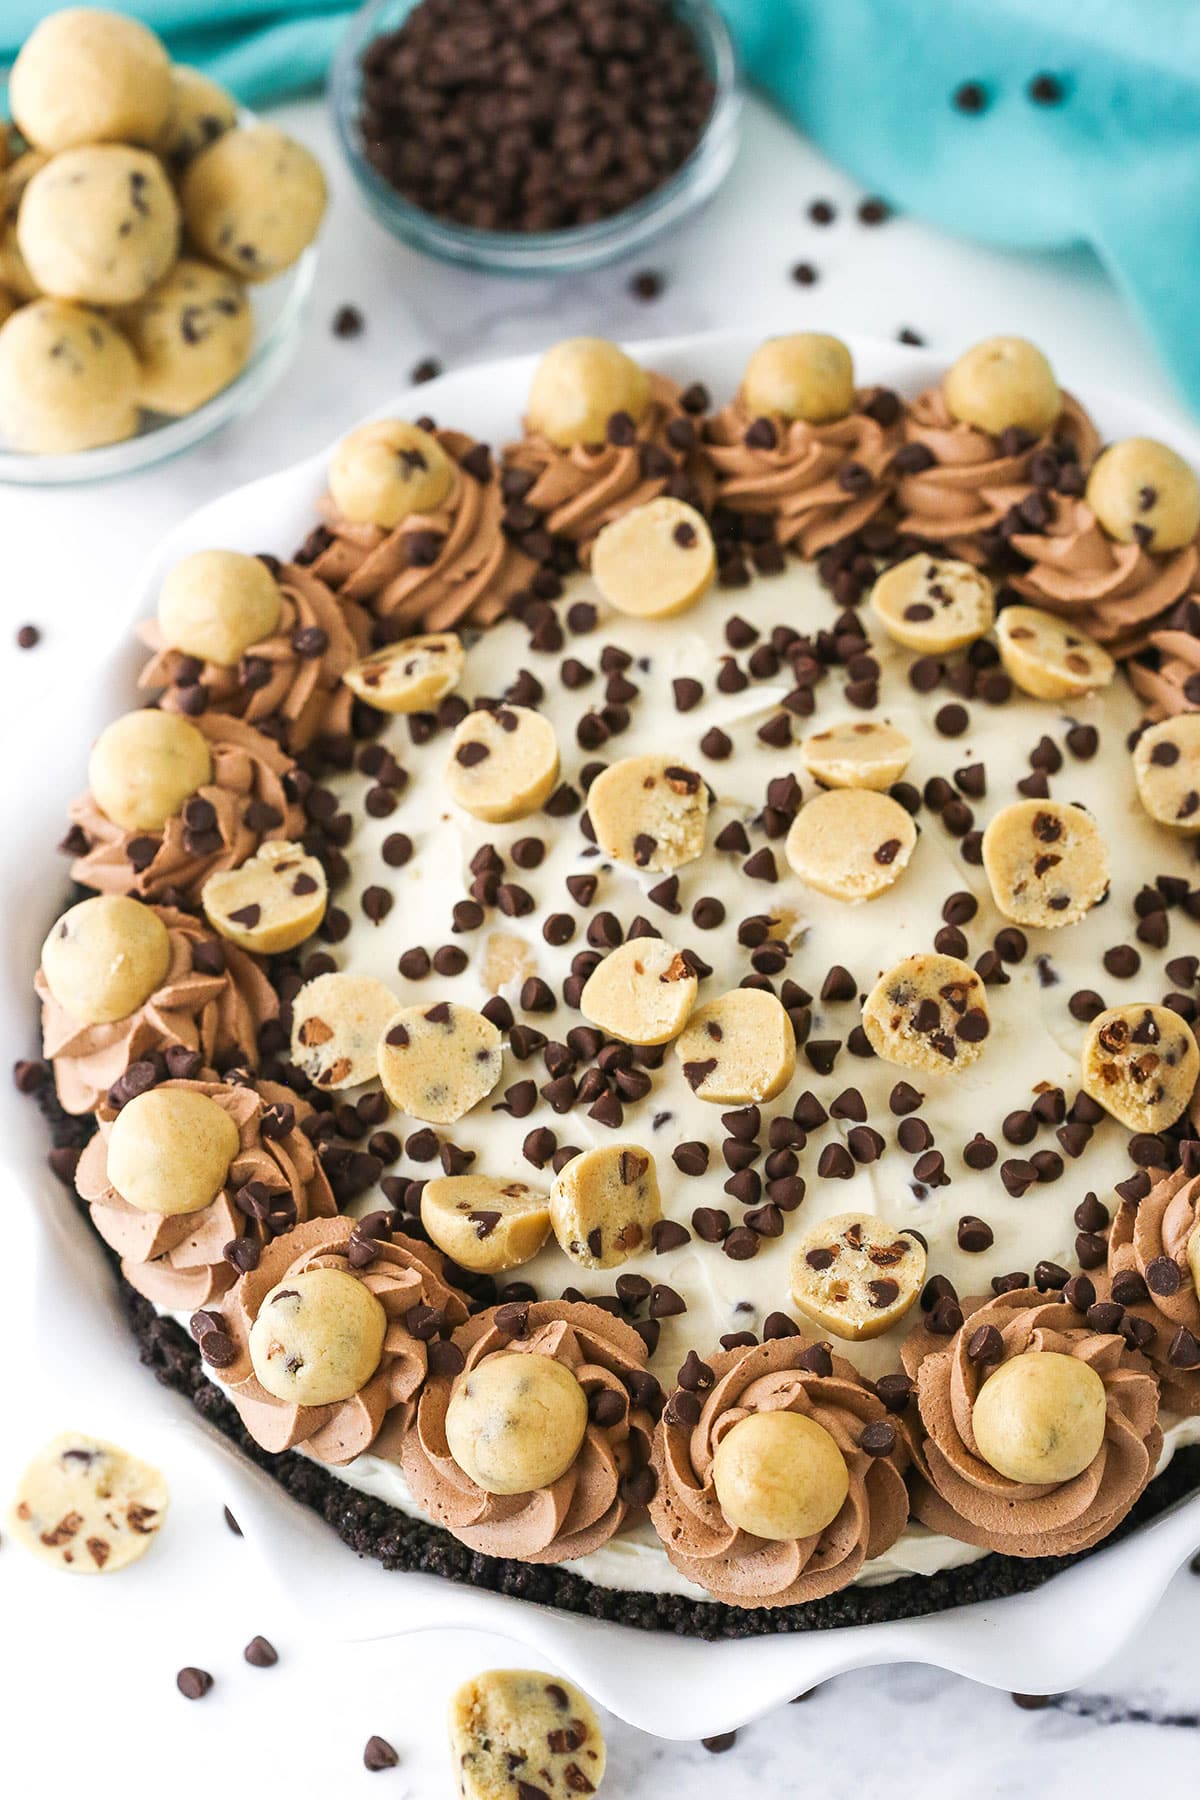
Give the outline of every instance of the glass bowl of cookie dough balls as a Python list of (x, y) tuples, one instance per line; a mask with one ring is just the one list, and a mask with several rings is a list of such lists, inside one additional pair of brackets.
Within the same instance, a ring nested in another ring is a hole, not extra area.
[(239, 108), (234, 98), (198, 70), (171, 63), (162, 42), (145, 26), (116, 12), (71, 7), (44, 18), (19, 51), (8, 81), (11, 124), (0, 124), (0, 482), (54, 485), (130, 473), (177, 455), (256, 406), (295, 350), (316, 264), (315, 240), (327, 202), (323, 173), (308, 149)]

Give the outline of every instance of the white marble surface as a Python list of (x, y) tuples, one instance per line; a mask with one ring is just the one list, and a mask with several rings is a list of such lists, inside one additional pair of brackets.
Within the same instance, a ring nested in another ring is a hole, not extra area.
[[(743, 154), (726, 189), (705, 217), (640, 261), (665, 276), (663, 296), (649, 304), (631, 298), (624, 269), (565, 283), (516, 284), (434, 267), (394, 244), (361, 213), (316, 103), (287, 109), (283, 119), (325, 157), (336, 189), (313, 309), (297, 362), (259, 414), (178, 463), (127, 481), (71, 491), (0, 491), (0, 530), (7, 560), (0, 595), (0, 712), (12, 770), (36, 748), (65, 640), (106, 643), (106, 610), (161, 531), (206, 498), (308, 452), (403, 385), (413, 364), (431, 354), (449, 365), (536, 346), (577, 329), (637, 337), (727, 324), (849, 326), (890, 337), (906, 325), (949, 353), (990, 330), (1022, 330), (1042, 341), (1064, 376), (1132, 386), (1171, 410), (1170, 388), (1117, 296), (1087, 255), (1009, 257), (952, 242), (903, 218), (866, 230), (853, 220), (858, 194), (763, 108), (750, 107)], [(114, 1582), (75, 1582), (48, 1574), (9, 1543), (0, 1546), (0, 1791), (41, 1797), (85, 1783), (91, 1800), (166, 1791), (176, 1800), (269, 1794), (300, 1800), (361, 1791), (436, 1800), (453, 1792), (440, 1724), (449, 1693), (465, 1673), (512, 1659), (504, 1641), (447, 1634), (332, 1650), (305, 1637), (221, 1519), (218, 1494), (183, 1485), (170, 1529), (141, 1568)], [(1200, 1614), (1200, 1582), (1184, 1570), (1129, 1651), (1081, 1694), (1034, 1714), (951, 1676), (913, 1667), (853, 1674), (743, 1731), (727, 1754), (661, 1742), (611, 1721), (609, 1793), (621, 1799), (680, 1791), (697, 1800), (812, 1791), (839, 1800), (880, 1782), (897, 1798), (934, 1789), (1024, 1797), (1066, 1783), (1070, 1792), (1194, 1778), (1198, 1726), (1194, 1642)], [(40, 1389), (35, 1376), (9, 1401), (0, 1453), (0, 1492), (7, 1500), (21, 1462), (49, 1432), (74, 1421), (69, 1394)], [(210, 1668), (218, 1682), (204, 1703), (189, 1706), (174, 1690), (174, 1670), (188, 1662)], [(372, 1731), (395, 1743), (401, 1766), (367, 1780), (360, 1751)], [(243, 1664), (240, 1647), (258, 1631), (275, 1641), (281, 1664), (265, 1672)], [(360, 306), (368, 325), (359, 339), (335, 341), (328, 322), (343, 301)], [(5, 1300), (0, 1338), (17, 1358), (26, 1339), (20, 1294)], [(838, 223), (822, 230), (807, 222), (807, 202), (821, 195), (838, 204)], [(46, 634), (34, 654), (17, 654), (12, 633), (31, 620)], [(787, 272), (799, 260), (819, 269), (817, 285), (798, 288)]]

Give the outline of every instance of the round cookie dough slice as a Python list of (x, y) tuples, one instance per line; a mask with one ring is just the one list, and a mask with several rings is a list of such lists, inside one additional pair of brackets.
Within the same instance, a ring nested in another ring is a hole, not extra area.
[(202, 254), (248, 281), (266, 281), (292, 265), (317, 234), (326, 206), (327, 189), (320, 165), (307, 149), (276, 127), (261, 124), (227, 131), (192, 159), (182, 178), (181, 198), (188, 234)]
[(166, 118), (153, 147), (177, 180), (193, 158), (237, 123), (237, 105), (231, 94), (199, 70), (183, 64), (173, 64), (170, 71), (170, 91)]
[(232, 382), (248, 361), (254, 337), (254, 318), (243, 285), (231, 274), (185, 256), (141, 301), (121, 313), (119, 323), (134, 348), (139, 367), (138, 395), (145, 408), (174, 418), (195, 411)]
[(177, 256), (180, 230), (179, 206), (160, 163), (150, 152), (115, 144), (100, 144), (63, 151), (35, 173), (25, 190), (18, 218), (18, 244), (32, 278), (43, 293), (59, 299), (101, 306), (123, 306), (139, 300), (165, 275)]
[(453, 631), (406, 638), (382, 648), (348, 667), (343, 677), (347, 687), (378, 710), (396, 715), (435, 710), (437, 704), (457, 687), (466, 661), (461, 639)]
[(613, 342), (596, 337), (580, 337), (558, 342), (541, 358), (531, 385), (525, 422), (528, 433), (543, 436), (562, 449), (605, 444), (608, 421), (616, 413), (626, 413), (638, 424), (648, 411), (651, 399), (649, 381), (643, 370)]
[(630, 510), (602, 528), (592, 550), (591, 572), (603, 599), (617, 611), (628, 616), (656, 619), (677, 615), (695, 603), (710, 586), (716, 566), (713, 539), (705, 520), (694, 508), (677, 499), (662, 497)]
[(291, 1057), (315, 1085), (326, 1091), (359, 1085), (378, 1076), (379, 1042), (396, 1009), (396, 996), (381, 982), (369, 977), (333, 972), (318, 976), (301, 987), (292, 1004)]
[(918, 1298), (925, 1280), (926, 1252), (917, 1237), (895, 1229), (889, 1222), (872, 1214), (851, 1212), (828, 1218), (810, 1227), (796, 1246), (791, 1267), (791, 1296), (796, 1306), (822, 1328), (853, 1342), (880, 1336), (903, 1318)]
[(786, 1087), (794, 1075), (796, 1058), (795, 1035), (787, 1011), (773, 993), (754, 988), (737, 988), (695, 1010), (673, 1046), (686, 1081), (699, 1098), (715, 1104), (743, 1105), (772, 1099)]
[(582, 1445), (588, 1418), (587, 1397), (573, 1372), (549, 1355), (512, 1351), (486, 1357), (453, 1388), (445, 1416), (445, 1439), (455, 1462), (484, 1492), (501, 1495), (525, 1494), (552, 1486), (574, 1463)]
[(784, 1410), (748, 1413), (722, 1436), (713, 1458), (711, 1474), (722, 1514), (736, 1528), (771, 1542), (815, 1538), (838, 1516), (849, 1492), (849, 1471), (844, 1457), (832, 1435), (812, 1417)]
[(36, 1556), (59, 1569), (76, 1574), (113, 1574), (140, 1559), (151, 1546), (166, 1517), (169, 1496), (166, 1481), (158, 1470), (111, 1443), (79, 1433), (64, 1433), (48, 1444), (23, 1473), (8, 1520), (15, 1538)]
[(1034, 697), (1051, 700), (1079, 697), (1111, 684), (1117, 667), (1109, 654), (1067, 620), (1033, 607), (1014, 605), (1004, 609), (997, 620), (996, 637), (1003, 666), (1017, 687)]
[(606, 1767), (606, 1748), (600, 1725), (588, 1700), (576, 1686), (558, 1677), (530, 1670), (492, 1670), (470, 1679), (457, 1690), (451, 1702), (449, 1725), (453, 1779), (463, 1800), (520, 1800), (521, 1770), (538, 1772), (531, 1785), (544, 1784), (548, 1800), (593, 1794), (599, 1787)]
[(920, 654), (940, 654), (967, 647), (989, 631), (995, 619), (995, 596), (991, 581), (971, 564), (952, 559), (935, 558), (921, 551), (880, 575), (871, 593), (871, 609), (891, 639)]
[(1176, 831), (1191, 833), (1200, 832), (1200, 711), (1176, 715), (1151, 726), (1140, 735), (1133, 752), (1134, 772), (1141, 804), (1150, 818)]
[(161, 917), (151, 908), (130, 897), (99, 895), (77, 903), (58, 919), (42, 945), (41, 968), (54, 1001), (82, 1025), (110, 1024), (131, 1015), (163, 983), (171, 960), (170, 938)]
[(942, 394), (953, 418), (996, 436), (1013, 427), (1041, 436), (1050, 430), (1062, 411), (1062, 398), (1053, 370), (1043, 353), (1032, 342), (1017, 336), (999, 336), (977, 343), (956, 360), (942, 380)]
[(12, 449), (35, 454), (69, 454), (129, 439), (139, 426), (138, 369), (133, 350), (124, 337), (99, 313), (56, 300), (38, 299), (13, 311), (0, 329), (0, 433)]
[(558, 746), (552, 725), (542, 715), (524, 707), (502, 706), (493, 711), (479, 708), (463, 719), (455, 731), (445, 778), (451, 799), (474, 817), (488, 823), (505, 822), (521, 818), (541, 807), (552, 792), (559, 774)]
[(1200, 1050), (1191, 1029), (1176, 1013), (1163, 1005), (1134, 1003), (1104, 1010), (1090, 1024), (1080, 1055), (1083, 1090), (1131, 1131), (1155, 1133), (1175, 1124), (1189, 1104), (1200, 1076)]
[(262, 1387), (276, 1399), (297, 1406), (323, 1406), (348, 1400), (368, 1382), (380, 1363), (387, 1329), (387, 1316), (379, 1299), (362, 1281), (344, 1269), (317, 1267), (291, 1274), (265, 1296), (249, 1332), (248, 1349), (254, 1373)]
[(1110, 871), (1108, 848), (1092, 816), (1080, 807), (1049, 800), (1023, 800), (1002, 809), (989, 823), (982, 838), (983, 863), (995, 903), (1005, 917), (1025, 927), (1058, 928), (1076, 923), (1109, 891)]
[(407, 1115), (433, 1124), (451, 1124), (466, 1114), (495, 1088), (503, 1067), (501, 1033), (486, 1017), (470, 1008), (442, 1000), (432, 1005), (407, 1006), (393, 1012), (378, 1043), (378, 1072), (385, 1091), (394, 1106)]
[(1111, 445), (1099, 455), (1088, 478), (1085, 500), (1107, 534), (1118, 542), (1136, 544), (1158, 555), (1182, 548), (1192, 541), (1200, 528), (1200, 483), (1189, 464), (1165, 444), (1151, 438), (1135, 437)]
[(556, 1178), (550, 1193), (550, 1214), (555, 1237), (564, 1253), (583, 1268), (604, 1269), (618, 1266), (649, 1242), (652, 1227), (661, 1217), (661, 1203), (654, 1157), (637, 1144), (616, 1144), (582, 1152), (565, 1165)]
[(432, 1242), (458, 1265), (479, 1273), (499, 1274), (529, 1261), (541, 1249), (551, 1230), (548, 1195), (517, 1179), (481, 1175), (442, 1176), (426, 1182), (421, 1192), (420, 1213), (422, 1223)]
[(209, 743), (197, 729), (181, 716), (150, 707), (125, 714), (104, 729), (92, 748), (88, 768), (90, 789), (97, 805), (107, 818), (126, 831), (159, 831), (201, 787), (211, 783), (213, 772)]
[(247, 649), (273, 635), (278, 625), (282, 605), (278, 585), (261, 558), (230, 550), (217, 549), (195, 552), (173, 565), (163, 580), (156, 612), (166, 645), (186, 654), (225, 667), (234, 667)]
[(337, 445), (328, 470), (329, 492), (340, 515), (351, 523), (372, 524), (390, 532), (408, 516), (432, 512), (448, 496), (454, 481), (454, 469), (449, 457), (432, 434), (400, 418), (371, 421), (347, 434)]
[(809, 735), (800, 745), (800, 758), (811, 775), (828, 788), (851, 788), (884, 791), (901, 777), (911, 758), (913, 745), (906, 734), (890, 724), (880, 721), (848, 720)]
[(166, 1217), (197, 1212), (210, 1205), (224, 1187), (240, 1145), (239, 1130), (231, 1115), (206, 1094), (170, 1087), (151, 1089), (136, 1096), (122, 1107), (111, 1127), (105, 1166), (106, 1178), (121, 1199), (137, 1210)]
[(162, 129), (169, 107), (171, 76), (168, 54), (158, 37), (144, 25), (117, 13), (89, 8), (68, 8), (46, 16), (29, 36), (16, 59), (10, 75), (9, 102), (13, 117), (27, 141), (49, 152), (107, 141), (150, 144)]
[(820, 793), (800, 809), (788, 832), (784, 850), (790, 867), (805, 884), (832, 898), (848, 902), (872, 900), (892, 886), (907, 867), (917, 840), (916, 826), (907, 811), (891, 797), (862, 787)]
[(325, 916), (328, 894), (324, 868), (316, 857), (307, 854), (301, 844), (269, 839), (237, 870), (214, 873), (203, 886), (200, 900), (209, 923), (222, 936), (245, 950), (263, 955), (279, 954), (299, 946), (316, 931)]
[(873, 1049), (886, 1060), (933, 1076), (970, 1066), (981, 1055), (990, 1027), (985, 988), (978, 974), (958, 958), (932, 953), (918, 953), (908, 956), (883, 975), (868, 996), (863, 1009), (863, 1025)]
[(970, 1418), (977, 1453), (993, 1468), (1013, 1482), (1041, 1487), (1067, 1483), (1083, 1473), (1100, 1453), (1105, 1436), (1107, 1399), (1104, 1382), (1094, 1368), (1077, 1357), (1051, 1351), (1024, 1352), (1003, 1362), (988, 1375), (976, 1397)]
[(608, 954), (586, 981), (578, 1004), (584, 1017), (607, 1034), (634, 1045), (658, 1045), (667, 1043), (682, 1030), (696, 1002), (699, 980), (682, 952), (664, 940), (649, 937), (632, 939)]
[(749, 413), (819, 424), (841, 419), (850, 413), (854, 400), (854, 369), (850, 351), (840, 339), (826, 334), (804, 332), (769, 338), (754, 351), (746, 367), (739, 395)]
[(670, 872), (699, 857), (704, 849), (709, 799), (707, 786), (698, 772), (666, 757), (651, 754), (623, 759), (610, 765), (597, 776), (588, 791), (588, 816), (600, 851), (627, 866), (655, 872)]

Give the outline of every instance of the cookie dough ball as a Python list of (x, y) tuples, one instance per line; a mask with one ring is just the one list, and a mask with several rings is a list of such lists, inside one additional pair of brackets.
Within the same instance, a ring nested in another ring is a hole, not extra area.
[(610, 1036), (635, 1045), (663, 1045), (678, 1035), (696, 1003), (698, 979), (682, 953), (664, 940), (648, 937), (631, 939), (605, 957), (585, 983), (578, 1005), (584, 1017)]
[(134, 1013), (164, 981), (170, 961), (170, 940), (164, 923), (155, 911), (130, 897), (101, 895), (77, 903), (56, 921), (42, 947), (41, 968), (53, 999), (69, 1016), (85, 1025), (114, 1023)]
[(695, 1010), (673, 1047), (688, 1084), (700, 1099), (719, 1104), (742, 1105), (772, 1099), (788, 1085), (795, 1071), (795, 1035), (786, 1010), (774, 994), (759, 989), (737, 988)]
[(491, 823), (516, 820), (540, 808), (550, 796), (559, 774), (559, 753), (552, 724), (540, 714), (521, 706), (502, 707), (492, 711), (480, 708), (467, 715), (455, 730), (445, 780), (450, 798), (477, 819)]
[(123, 336), (100, 314), (59, 301), (39, 300), (18, 308), (0, 328), (0, 433), (13, 449), (36, 454), (68, 454), (128, 439), (138, 430), (137, 365), (132, 349)]
[(608, 422), (615, 413), (626, 413), (638, 424), (650, 406), (650, 384), (644, 371), (615, 344), (601, 338), (581, 337), (559, 342), (542, 357), (531, 384), (526, 421), (527, 432), (544, 436), (561, 448), (602, 445), (606, 440)]
[(399, 418), (369, 422), (346, 435), (336, 448), (328, 473), (330, 494), (341, 516), (352, 523), (371, 524), (390, 531), (411, 515), (431, 512), (448, 496), (454, 481), (453, 463), (433, 435)]
[(154, 142), (154, 148), (177, 180), (196, 155), (237, 124), (237, 106), (232, 96), (202, 72), (186, 65), (174, 64), (170, 71), (170, 90), (166, 119)]
[(1108, 536), (1122, 543), (1136, 543), (1157, 554), (1179, 549), (1191, 542), (1200, 527), (1200, 483), (1190, 465), (1172, 449), (1152, 438), (1134, 437), (1115, 443), (1101, 453), (1090, 472), (1085, 500)]
[(523, 1494), (552, 1486), (573, 1465), (582, 1445), (587, 1423), (587, 1397), (572, 1371), (548, 1355), (508, 1352), (487, 1356), (456, 1384), (445, 1417), (445, 1436), (453, 1459), (472, 1481), (486, 1492), (499, 1495)]
[(386, 646), (348, 668), (342, 678), (348, 687), (375, 708), (391, 714), (409, 714), (434, 710), (440, 701), (456, 689), (466, 662), (462, 642), (455, 632), (444, 632), (411, 637)]
[(887, 1220), (866, 1213), (847, 1213), (826, 1219), (808, 1229), (795, 1248), (791, 1272), (791, 1295), (795, 1305), (820, 1327), (846, 1340), (862, 1341), (884, 1334), (908, 1312), (921, 1293), (926, 1271), (926, 1252), (917, 1237), (897, 1231)]
[(163, 581), (156, 613), (167, 646), (191, 656), (226, 667), (233, 667), (250, 647), (274, 634), (281, 614), (281, 598), (276, 581), (261, 558), (230, 550), (215, 549), (192, 553), (172, 566)]
[(1022, 926), (1054, 928), (1075, 924), (1105, 897), (1111, 881), (1108, 848), (1092, 816), (1080, 807), (1049, 800), (1023, 800), (1000, 810), (987, 825), (982, 842), (983, 865), (998, 909), (1009, 919)]
[(289, 1275), (266, 1295), (249, 1332), (248, 1350), (259, 1385), (276, 1399), (297, 1406), (323, 1406), (347, 1400), (360, 1391), (379, 1366), (388, 1320), (381, 1302), (360, 1279), (341, 1269), (319, 1267)]
[(705, 520), (694, 508), (677, 499), (663, 497), (632, 509), (611, 522), (600, 531), (592, 551), (591, 572), (603, 599), (617, 611), (628, 616), (654, 619), (673, 616), (689, 608), (710, 587), (716, 566), (714, 542)]
[(1150, 818), (1177, 831), (1192, 833), (1200, 832), (1200, 714), (1192, 711), (1164, 720), (1143, 732), (1134, 748), (1133, 759), (1135, 778), (1141, 803)]
[(326, 1091), (359, 1085), (378, 1076), (378, 1047), (385, 1028), (396, 1011), (396, 996), (381, 982), (369, 977), (333, 972), (309, 980), (296, 996), (292, 1006), (291, 1056), (313, 1083)]
[(816, 1537), (835, 1520), (849, 1493), (849, 1471), (841, 1451), (831, 1434), (812, 1417), (784, 1409), (743, 1416), (722, 1436), (713, 1458), (711, 1473), (717, 1498), (726, 1519), (740, 1530), (769, 1541), (788, 1541)]
[(996, 436), (1011, 428), (1020, 428), (1040, 437), (1050, 430), (1062, 411), (1062, 397), (1049, 361), (1035, 345), (1021, 337), (1001, 336), (982, 341), (963, 354), (945, 374), (941, 389), (949, 412), (957, 420)]
[(981, 1055), (990, 1027), (985, 988), (979, 974), (957, 958), (931, 953), (916, 953), (905, 958), (879, 980), (863, 1007), (863, 1025), (873, 1049), (887, 1061), (935, 1076), (972, 1065)]
[(588, 814), (600, 851), (627, 866), (648, 871), (672, 871), (702, 855), (704, 849), (709, 799), (708, 788), (698, 772), (669, 758), (653, 754), (623, 759), (610, 765), (595, 778), (588, 792)]
[(137, 304), (121, 313), (119, 324), (133, 346), (139, 365), (139, 399), (147, 409), (174, 417), (193, 412), (230, 384), (247, 363), (253, 342), (254, 318), (243, 285), (230, 274), (185, 257)]
[(530, 1260), (542, 1247), (551, 1231), (548, 1195), (518, 1180), (501, 1177), (465, 1175), (438, 1177), (423, 1184), (420, 1203), (420, 1218), (432, 1242), (457, 1264), (474, 1272), (498, 1274)]
[(854, 400), (854, 373), (851, 352), (837, 337), (815, 333), (799, 333), (769, 339), (754, 352), (747, 366), (741, 386), (741, 400), (750, 413), (820, 424), (843, 418), (851, 411)]
[(211, 1204), (225, 1184), (240, 1143), (238, 1128), (230, 1114), (208, 1095), (186, 1089), (165, 1087), (148, 1090), (126, 1103), (113, 1123), (107, 1148), (106, 1173), (109, 1182), (124, 1201), (143, 1212), (165, 1216), (197, 1212)]
[(1188, 1106), (1200, 1076), (1200, 1052), (1191, 1029), (1167, 1006), (1136, 1003), (1108, 1009), (1093, 1019), (1084, 1040), (1081, 1055), (1082, 1086), (1089, 1095), (1131, 1131), (1155, 1133), (1174, 1124)]
[[(571, 1795), (590, 1795), (598, 1789), (606, 1766), (606, 1747), (594, 1710), (579, 1689), (561, 1678), (524, 1670), (491, 1670), (466, 1682), (455, 1692), (450, 1711), (451, 1760), (461, 1800), (522, 1800), (521, 1789), (544, 1788), (548, 1800)], [(537, 1769), (537, 1783), (522, 1780), (518, 1771)]]
[(1100, 1375), (1081, 1359), (1051, 1351), (1022, 1352), (1001, 1364), (985, 1381), (975, 1400), (971, 1422), (976, 1448), (987, 1464), (1014, 1482), (1042, 1487), (1072, 1481), (1091, 1465), (1103, 1446), (1106, 1420), (1106, 1392)]
[(64, 1571), (84, 1575), (116, 1573), (143, 1557), (166, 1519), (168, 1488), (162, 1473), (111, 1443), (77, 1433), (66, 1433), (54, 1439), (28, 1466), (19, 1484), (8, 1522), (16, 1538), (38, 1558)]
[(582, 1152), (566, 1164), (555, 1180), (550, 1193), (551, 1223), (560, 1248), (579, 1266), (594, 1269), (614, 1268), (649, 1243), (652, 1226), (661, 1218), (661, 1202), (654, 1157), (636, 1144), (617, 1144)]
[(326, 205), (327, 189), (320, 165), (306, 148), (275, 127), (258, 125), (227, 131), (192, 160), (182, 179), (181, 197), (188, 234), (203, 254), (248, 281), (266, 281), (292, 265), (317, 234)]
[(908, 865), (917, 841), (916, 827), (907, 811), (890, 796), (861, 787), (822, 793), (803, 806), (792, 823), (785, 844), (785, 853), (791, 870), (809, 886), (830, 897), (849, 902), (872, 900), (893, 885)]
[(16, 159), (0, 176), (0, 284), (20, 302), (38, 297), (38, 287), (29, 271), (18, 242), (17, 225), (21, 202), (25, 189), (34, 176), (50, 160), (43, 152), (29, 151)]
[(140, 300), (166, 273), (178, 254), (180, 218), (177, 201), (159, 161), (150, 153), (123, 145), (90, 145), (62, 152), (34, 174), (23, 195), (18, 220), (18, 243), (31, 276), (41, 290), (52, 297), (102, 306), (121, 306)]
[(996, 635), (1002, 663), (1016, 686), (1035, 697), (1051, 700), (1076, 698), (1109, 685), (1114, 678), (1116, 665), (1107, 652), (1065, 619), (1033, 607), (1016, 605), (1005, 608), (997, 620)]
[(155, 34), (139, 22), (114, 12), (70, 7), (44, 18), (26, 41), (10, 73), (9, 101), (13, 117), (27, 141), (48, 152), (103, 142), (150, 144), (156, 139), (168, 114), (172, 74), (166, 50)]
[(907, 735), (892, 725), (879, 721), (849, 720), (809, 735), (800, 746), (801, 761), (812, 775), (827, 788), (851, 788), (883, 791), (900, 779), (912, 755), (912, 744)]
[(109, 820), (128, 831), (158, 831), (181, 810), (186, 800), (211, 781), (213, 773), (209, 744), (202, 734), (183, 717), (149, 708), (125, 714), (106, 727), (94, 744), (89, 761), (89, 783), (94, 801)]
[(871, 608), (888, 635), (903, 646), (921, 654), (940, 654), (967, 647), (991, 629), (995, 616), (995, 596), (991, 580), (970, 564), (952, 559), (934, 558), (921, 551), (880, 575), (871, 593)]
[(200, 899), (208, 921), (221, 936), (245, 950), (261, 955), (276, 955), (300, 946), (318, 929), (325, 915), (328, 893), (324, 866), (300, 844), (270, 838), (238, 869), (214, 873), (204, 884)]
[(499, 1080), (502, 1067), (502, 1042), (500, 1032), (486, 1017), (470, 1008), (444, 1001), (433, 1004), (400, 1008), (388, 1021), (378, 1047), (378, 1071), (384, 1090), (397, 1110), (429, 1123), (450, 1124), (462, 1117), (490, 1093)]

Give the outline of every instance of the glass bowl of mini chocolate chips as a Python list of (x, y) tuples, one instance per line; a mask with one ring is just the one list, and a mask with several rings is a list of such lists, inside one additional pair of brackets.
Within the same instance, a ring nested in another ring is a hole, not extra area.
[(626, 256), (700, 207), (719, 186), (735, 155), (740, 101), (736, 55), (724, 22), (710, 0), (372, 0), (351, 20), (332, 71), (331, 101), (342, 146), (369, 210), (397, 237), (437, 257), (492, 272), (539, 275), (578, 272)]

